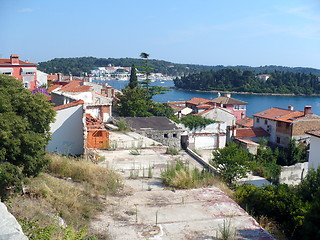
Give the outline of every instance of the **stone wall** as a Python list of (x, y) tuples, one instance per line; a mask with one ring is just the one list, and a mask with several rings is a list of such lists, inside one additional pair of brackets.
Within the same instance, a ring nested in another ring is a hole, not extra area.
[(161, 143), (162, 144), (169, 147), (169, 148), (173, 148), (179, 150), (181, 149), (181, 130), (156, 130), (147, 129), (143, 130), (138, 130), (134, 131), (146, 137), (147, 137)]
[(284, 183), (290, 185), (296, 185), (300, 183), (303, 178), (307, 175), (308, 169), (308, 162), (303, 162), (305, 163), (298, 163), (294, 165), (290, 166), (286, 166), (282, 167), (281, 173), (280, 176), (280, 183)]

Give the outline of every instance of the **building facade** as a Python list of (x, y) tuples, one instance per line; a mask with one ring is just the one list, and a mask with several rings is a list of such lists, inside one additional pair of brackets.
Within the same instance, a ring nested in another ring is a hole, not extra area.
[(37, 64), (26, 61), (22, 61), (19, 59), (19, 55), (13, 54), (12, 54), (9, 59), (0, 58), (0, 74), (5, 74), (3, 75), (11, 76), (17, 79), (23, 83), (24, 87), (28, 89), (33, 90), (37, 87)]

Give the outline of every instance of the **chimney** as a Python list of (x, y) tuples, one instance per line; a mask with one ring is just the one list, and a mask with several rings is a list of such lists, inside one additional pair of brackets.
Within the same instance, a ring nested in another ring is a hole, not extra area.
[(293, 111), (294, 110), (294, 106), (293, 105), (289, 105), (288, 108), (288, 110)]
[(62, 80), (62, 73), (60, 73), (56, 74), (58, 75), (58, 81), (61, 82)]
[(72, 81), (73, 79), (73, 77), (71, 73), (69, 75), (69, 80)]
[(12, 54), (10, 57), (10, 63), (14, 65), (18, 65), (19, 63), (19, 55), (15, 54)]
[(312, 114), (311, 113), (311, 111), (312, 107), (310, 106), (305, 106), (304, 109), (304, 115)]

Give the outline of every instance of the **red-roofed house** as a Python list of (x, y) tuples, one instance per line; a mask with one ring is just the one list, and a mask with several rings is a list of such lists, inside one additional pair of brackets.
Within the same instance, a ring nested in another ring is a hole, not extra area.
[(292, 106), (289, 106), (288, 109), (284, 109), (275, 107), (269, 109), (253, 115), (255, 128), (260, 127), (267, 131), (270, 135), (270, 142), (280, 146), (285, 146), (289, 143), (290, 139), (295, 139), (299, 143), (304, 144), (308, 144), (310, 140), (310, 136), (305, 132), (315, 129), (320, 129), (320, 116), (311, 113), (311, 106), (305, 106), (304, 111), (294, 111)]
[(79, 100), (83, 100), (85, 104), (86, 113), (88, 113), (104, 122), (108, 121), (112, 115), (112, 104), (114, 93), (113, 89), (107, 88), (97, 84), (89, 82), (85, 82), (78, 80), (74, 80), (67, 84), (61, 86), (57, 85), (53, 85), (50, 89), (51, 90), (52, 102), (59, 106), (60, 105), (67, 104), (71, 102)]
[(258, 143), (260, 138), (265, 138), (269, 141), (270, 134), (263, 129), (261, 128), (238, 128), (233, 130), (233, 134), (234, 134), (232, 137), (234, 142), (240, 144), (243, 148), (247, 149), (250, 153), (255, 154), (257, 153), (257, 148), (258, 150), (259, 145)]
[(65, 155), (80, 155), (84, 154), (86, 148), (106, 148), (109, 144), (109, 133), (104, 126), (103, 122), (85, 113), (85, 105), (83, 100), (78, 100), (66, 104), (54, 107), (57, 113), (55, 122), (50, 125), (52, 135), (47, 147), (47, 151)]
[(28, 89), (33, 90), (37, 87), (37, 64), (35, 63), (31, 63), (27, 61), (23, 61), (19, 60), (19, 55), (13, 54), (12, 54), (9, 59), (1, 58), (0, 59), (0, 74), (2, 74), (14, 77), (23, 83), (24, 87)]
[(248, 103), (231, 97), (231, 94), (227, 94), (224, 96), (219, 96), (216, 98), (210, 101), (214, 104), (219, 107), (225, 108), (229, 110), (231, 110), (232, 114), (236, 116), (236, 120), (239, 120), (245, 117), (246, 117), (246, 106)]

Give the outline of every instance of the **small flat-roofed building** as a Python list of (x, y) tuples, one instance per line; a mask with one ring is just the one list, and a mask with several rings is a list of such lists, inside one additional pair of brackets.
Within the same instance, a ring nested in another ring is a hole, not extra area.
[(152, 139), (163, 144), (163, 145), (179, 150), (181, 147), (181, 134), (184, 130), (179, 127), (174, 122), (169, 119), (165, 117), (126, 117), (125, 120), (132, 130), (144, 136)]

